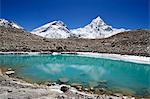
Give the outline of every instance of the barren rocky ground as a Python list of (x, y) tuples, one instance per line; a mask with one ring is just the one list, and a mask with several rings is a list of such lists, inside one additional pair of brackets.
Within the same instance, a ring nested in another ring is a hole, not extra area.
[(38, 51), (36, 52), (43, 51), (53, 51), (51, 52), (58, 51), (64, 52), (66, 51), (71, 52), (75, 52), (79, 51), (84, 52), (94, 52), (107, 53), (126, 54), (136, 55), (145, 56), (150, 56), (150, 30), (136, 30), (120, 33), (111, 37), (103, 39), (78, 39), (74, 38), (62, 39), (53, 39), (43, 38), (27, 32), (26, 31), (12, 28), (8, 28), (0, 27), (0, 51), (5, 51), (3, 52), (12, 51), (22, 51), (33, 52)]
[[(134, 97), (130, 96), (125, 96), (121, 94), (118, 93), (110, 95), (106, 94), (99, 94), (101, 95), (96, 94), (92, 94), (85, 92), (78, 91), (74, 88), (68, 85), (64, 85), (64, 84), (61, 85), (53, 83), (41, 84), (32, 83), (32, 84), (17, 78), (13, 76), (12, 75), (12, 71), (5, 71), (4, 73), (3, 69), (0, 68), (0, 99), (135, 99)], [(15, 73), (14, 71), (13, 74)]]

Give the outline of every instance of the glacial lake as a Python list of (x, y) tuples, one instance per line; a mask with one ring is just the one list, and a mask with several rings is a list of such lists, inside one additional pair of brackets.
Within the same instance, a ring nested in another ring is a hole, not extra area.
[[(10, 55), (0, 55), (0, 67), (10, 67), (16, 70), (16, 75), (19, 77), (23, 77), (28, 79), (32, 79), (33, 82), (50, 81), (58, 81), (59, 78), (65, 78), (69, 79), (69, 83), (80, 83), (86, 86), (95, 86), (104, 87), (109, 90), (113, 90), (117, 92), (119, 92), (126, 91), (135, 95), (142, 96), (149, 96), (150, 92), (150, 64), (141, 64), (116, 60), (101, 58), (88, 57), (69, 54), (61, 54), (55, 55), (49, 54), (29, 55), (14, 55), (8, 54)], [(105, 82), (105, 85), (103, 85), (99, 86), (99, 82)]]

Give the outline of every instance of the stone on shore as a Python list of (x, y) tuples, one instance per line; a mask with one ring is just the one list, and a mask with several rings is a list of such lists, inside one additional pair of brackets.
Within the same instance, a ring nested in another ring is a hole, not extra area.
[(66, 86), (63, 86), (59, 89), (64, 92), (64, 93), (68, 91), (70, 89)]
[(69, 79), (65, 78), (60, 78), (59, 81), (61, 84), (65, 84), (69, 82)]
[(72, 83), (71, 86), (79, 90), (80, 91), (81, 91), (83, 87), (82, 88), (82, 84), (76, 83)]
[(8, 71), (12, 71), (12, 68), (8, 68)]
[(15, 73), (15, 71), (6, 71), (5, 74), (7, 75), (11, 75)]

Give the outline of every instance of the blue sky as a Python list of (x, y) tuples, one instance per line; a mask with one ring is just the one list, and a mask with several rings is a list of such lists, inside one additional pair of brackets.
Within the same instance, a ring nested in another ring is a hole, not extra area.
[(146, 29), (150, 28), (149, 24), (150, 22), (149, 9), (149, 5), (150, 1), (148, 0), (0, 0), (1, 2), (0, 7), (0, 17), (6, 19), (11, 20), (19, 24), (29, 31), (42, 25), (48, 22), (50, 22), (56, 20), (60, 20), (64, 22), (69, 28), (75, 28), (82, 27), (87, 24), (94, 18), (98, 16), (99, 16), (108, 24), (114, 26), (112, 27), (120, 28), (120, 27), (132, 29), (144, 28)]

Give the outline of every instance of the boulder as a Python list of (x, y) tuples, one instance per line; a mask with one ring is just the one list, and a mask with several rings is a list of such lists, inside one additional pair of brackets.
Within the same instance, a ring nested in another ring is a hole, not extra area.
[(89, 91), (89, 89), (88, 88), (84, 88), (84, 91)]
[(66, 86), (63, 86), (59, 89), (64, 92), (64, 93), (68, 91), (70, 89)]
[(9, 68), (6, 70), (11, 71), (12, 71), (12, 68)]
[(60, 78), (59, 81), (61, 84), (65, 84), (69, 82), (69, 79), (65, 78)]
[(81, 91), (83, 87), (82, 88), (82, 84), (76, 83), (72, 83), (71, 86), (79, 90), (80, 91)]
[(7, 92), (10, 92), (8, 93), (12, 92), (12, 89), (8, 89)]
[(94, 91), (94, 88), (92, 87), (90, 87), (90, 91)]
[(6, 71), (5, 74), (7, 75), (11, 75), (15, 73), (15, 71)]
[(48, 81), (44, 83), (44, 85), (51, 86), (52, 86), (52, 83)]

